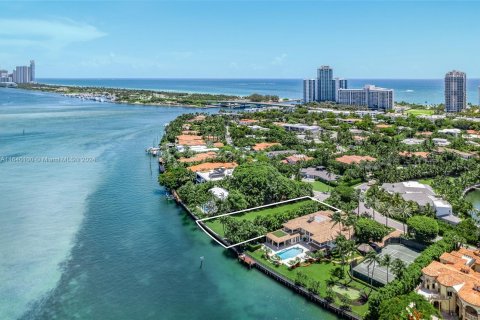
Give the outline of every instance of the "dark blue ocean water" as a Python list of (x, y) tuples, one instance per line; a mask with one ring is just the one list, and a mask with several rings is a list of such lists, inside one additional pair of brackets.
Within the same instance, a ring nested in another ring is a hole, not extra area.
[[(237, 95), (248, 95), (255, 93), (277, 95), (284, 98), (302, 98), (302, 79), (296, 79), (38, 79), (41, 83), (89, 86), (99, 86), (125, 88), (160, 90), (166, 90), (182, 92), (219, 93)], [(367, 84), (373, 84), (382, 87), (395, 89), (395, 101), (404, 101), (422, 104), (436, 104), (444, 102), (443, 80), (439, 79), (368, 79), (350, 79), (349, 88), (360, 88)], [(479, 104), (479, 94), (480, 79), (468, 79), (467, 97), (468, 101), (474, 104)]]
[[(336, 319), (333, 315), (315, 306), (255, 270), (247, 270), (202, 232), (180, 208), (164, 197), (164, 189), (157, 184), (156, 162), (145, 154), (144, 149), (159, 140), (165, 123), (192, 109), (165, 107), (147, 107), (86, 102), (50, 94), (0, 88), (0, 319), (116, 319)], [(49, 162), (52, 158), (69, 156), (72, 162)], [(205, 256), (205, 268), (199, 269), (199, 256)]]

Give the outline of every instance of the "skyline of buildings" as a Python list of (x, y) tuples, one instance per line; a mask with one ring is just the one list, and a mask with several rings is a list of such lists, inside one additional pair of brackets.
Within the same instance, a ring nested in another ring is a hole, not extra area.
[(366, 85), (360, 89), (348, 89), (348, 80), (341, 78), (333, 78), (333, 69), (327, 65), (322, 65), (317, 71), (317, 79), (303, 79), (303, 100), (305, 103), (314, 102), (324, 102), (329, 101), (347, 105), (359, 106), (363, 106), (367, 107), (371, 110), (391, 110), (394, 106), (394, 90), (377, 87), (373, 85)]
[(444, 90), (445, 98), (445, 112), (459, 112), (463, 111), (466, 107), (467, 102), (466, 91), (466, 83), (467, 81), (465, 73), (457, 70), (453, 70), (446, 73), (445, 78), (445, 92)]
[(15, 83), (20, 84), (27, 83), (31, 83), (36, 81), (35, 66), (35, 61), (30, 59), (30, 66), (16, 66), (14, 70), (10, 73), (6, 70), (0, 68), (0, 83)]

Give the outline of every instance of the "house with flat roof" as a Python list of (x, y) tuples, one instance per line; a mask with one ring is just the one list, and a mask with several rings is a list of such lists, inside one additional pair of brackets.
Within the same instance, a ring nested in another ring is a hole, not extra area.
[(440, 311), (451, 315), (455, 315), (461, 319), (478, 320), (480, 315), (480, 252), (476, 250), (461, 248), (459, 250), (448, 253), (443, 253), (440, 257), (439, 261), (434, 261), (424, 268), (422, 270), (421, 284), (417, 287), (416, 292), (426, 298), (436, 308)]
[(401, 141), (401, 142), (407, 145), (420, 145), (426, 140), (424, 139), (408, 138), (405, 139)]
[(340, 225), (331, 220), (332, 211), (318, 211), (318, 212), (300, 217), (290, 220), (283, 224), (283, 228), (277, 231), (271, 232), (266, 235), (266, 242), (278, 248), (284, 246), (294, 244), (303, 241), (316, 248), (321, 249), (333, 248), (335, 245), (335, 239), (342, 233), (348, 240), (353, 233), (353, 232), (347, 228), (342, 229)]
[(319, 126), (315, 125), (297, 124), (293, 124), (285, 123), (281, 125), (284, 128), (288, 131), (301, 132), (307, 132), (316, 133), (320, 131), (321, 129)]
[(210, 163), (204, 163), (188, 167), (188, 169), (196, 173), (196, 182), (201, 183), (209, 181), (216, 181), (221, 180), (227, 177), (232, 176), (234, 169), (239, 165), (234, 162), (225, 163), (217, 162), (212, 162)]
[(450, 145), (450, 143), (447, 139), (441, 138), (433, 138), (432, 141), (436, 146), (446, 146)]
[(460, 129), (454, 128), (452, 129), (444, 129), (438, 130), (438, 133), (445, 134), (449, 135), (456, 136), (460, 135), (462, 131)]
[(300, 174), (302, 178), (309, 179), (320, 180), (328, 182), (333, 182), (338, 180), (339, 176), (335, 174), (330, 172), (323, 166), (318, 166), (316, 167), (312, 167), (304, 168), (300, 169)]

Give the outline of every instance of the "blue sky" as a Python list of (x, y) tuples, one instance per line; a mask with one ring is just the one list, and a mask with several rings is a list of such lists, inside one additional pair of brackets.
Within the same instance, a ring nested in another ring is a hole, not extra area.
[(447, 70), (458, 69), (466, 72), (469, 77), (480, 77), (480, 25), (478, 21), (480, 2), (472, 1), (232, 1), (0, 1), (0, 67), (10, 69), (17, 65), (26, 64), (32, 57), (37, 61), (37, 77), (90, 77), (213, 78), (297, 78), (314, 77), (317, 65), (328, 64), (334, 67), (336, 75), (349, 78), (441, 78)]

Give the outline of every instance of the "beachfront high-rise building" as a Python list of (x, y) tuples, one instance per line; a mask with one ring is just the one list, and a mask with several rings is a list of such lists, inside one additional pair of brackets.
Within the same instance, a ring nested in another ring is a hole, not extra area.
[(373, 85), (367, 85), (362, 89), (344, 89), (340, 88), (338, 91), (338, 96), (337, 103), (347, 105), (360, 106), (364, 106), (371, 110), (391, 110), (394, 106), (394, 90), (377, 87)]
[(466, 74), (463, 72), (455, 70), (448, 72), (445, 76), (445, 112), (460, 112), (466, 108)]
[(11, 75), (11, 81), (15, 82), (16, 83), (28, 83), (35, 82), (36, 77), (35, 70), (35, 61), (31, 60), (29, 66), (17, 66), (13, 71)]
[(338, 101), (338, 90), (341, 89), (347, 89), (348, 87), (348, 83), (346, 79), (336, 78), (333, 79), (334, 93), (334, 101)]
[(328, 66), (322, 66), (317, 70), (318, 90), (318, 94), (317, 101), (335, 101), (335, 89), (333, 79), (333, 69)]
[(307, 103), (312, 102), (317, 100), (318, 88), (318, 83), (317, 79), (307, 79), (303, 80), (303, 97), (304, 103)]
[(35, 62), (34, 60), (30, 60), (30, 70), (29, 68), (30, 76), (30, 82), (35, 82)]

